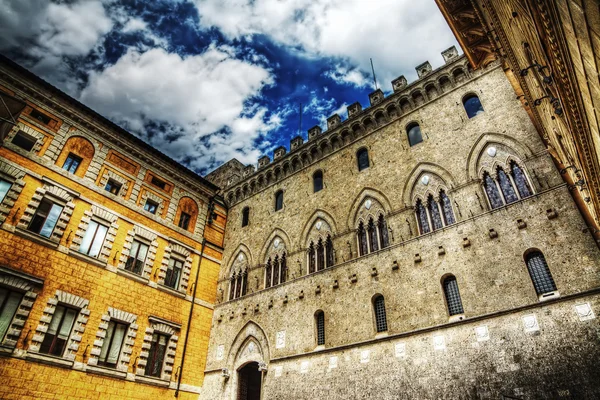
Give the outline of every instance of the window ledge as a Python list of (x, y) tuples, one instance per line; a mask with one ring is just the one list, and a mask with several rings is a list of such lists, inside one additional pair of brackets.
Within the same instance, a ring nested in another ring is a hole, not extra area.
[(382, 331), (384, 332), (380, 332), (376, 333), (375, 337), (376, 339), (379, 338), (388, 337), (389, 335), (388, 331)]
[(12, 347), (4, 345), (0, 345), (0, 355), (10, 355), (13, 353), (14, 349), (14, 347)]
[(13, 233), (17, 235), (23, 237), (36, 243), (53, 249), (57, 249), (59, 247), (59, 243), (53, 241), (43, 236), (21, 229), (17, 227)]
[(135, 377), (135, 381), (138, 382), (150, 385), (164, 387), (169, 387), (170, 383), (170, 381), (169, 380), (165, 380), (158, 378), (146, 376), (139, 376), (139, 375)]
[(135, 273), (129, 271), (122, 268), (118, 268), (117, 270), (117, 274), (133, 280), (140, 283), (144, 284), (148, 284), (149, 280), (148, 278), (145, 278)]
[(538, 300), (541, 302), (547, 301), (558, 298), (560, 297), (560, 293), (557, 291), (552, 291), (554, 292), (550, 292), (542, 294), (538, 296)]
[(452, 322), (461, 321), (465, 319), (465, 316), (463, 312), (462, 314), (458, 314), (450, 316), (448, 320), (450, 322)]
[(36, 353), (29, 352), (25, 359), (39, 362), (45, 364), (67, 368), (72, 368), (74, 364), (74, 361), (64, 359), (59, 357), (52, 356), (44, 354)]
[(97, 366), (92, 366), (88, 364), (86, 367), (86, 372), (115, 378), (124, 379), (127, 377), (127, 372), (120, 371), (115, 369)]
[(177, 290), (159, 283), (157, 286), (158, 289), (167, 293), (169, 293), (178, 297), (184, 298), (186, 297), (186, 293)]
[(93, 264), (99, 267), (106, 269), (107, 265), (107, 263), (100, 260), (94, 257), (89, 256), (74, 250), (69, 250), (68, 254), (73, 257), (88, 263)]

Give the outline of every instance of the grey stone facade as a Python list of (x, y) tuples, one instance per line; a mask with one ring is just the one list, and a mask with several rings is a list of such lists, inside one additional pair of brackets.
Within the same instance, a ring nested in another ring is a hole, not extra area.
[[(451, 56), (443, 67), (432, 71), (428, 63), (418, 66), (419, 80), (409, 85), (399, 78), (393, 94), (373, 102), (364, 111), (354, 105), (350, 120), (329, 124), (328, 131), (314, 133), (305, 144), (293, 139), (292, 151), (260, 165), (223, 189), (230, 207), (225, 239), (225, 249), (213, 322), (202, 399), (236, 399), (239, 369), (250, 362), (263, 364), (263, 399), (294, 399), (503, 398), (598, 398), (598, 320), (600, 253), (555, 166), (499, 64), (471, 72), (464, 57)], [(483, 185), (485, 173), (493, 174), (500, 168), (508, 171), (513, 162), (522, 168), (533, 194), (493, 210)], [(449, 197), (453, 218), (436, 231), (425, 234), (417, 222), (416, 205), (440, 196), (441, 189)], [(525, 261), (530, 251), (542, 251), (557, 289), (540, 297), (536, 292)], [(385, 248), (361, 255), (356, 230), (381, 216), (388, 226), (376, 234), (380, 245), (389, 242)], [(309, 260), (310, 243), (329, 237), (333, 244), (333, 266), (312, 273)], [(464, 312), (449, 316), (442, 282), (448, 275), (456, 276)], [(284, 283), (269, 287), (265, 264), (285, 254)], [(384, 295), (388, 329), (378, 334), (372, 302), (377, 295)], [(232, 274), (246, 273), (244, 296), (229, 301)], [(469, 119), (462, 102), (470, 93), (478, 96), (485, 111)], [(325, 312), (325, 345), (317, 345), (316, 311)], [(410, 147), (406, 129), (416, 122), (420, 125), (423, 141)], [(356, 152), (368, 149), (369, 167), (359, 172)], [(323, 189), (314, 193), (313, 176), (319, 170), (323, 175)], [(283, 190), (283, 208), (275, 212), (275, 193)], [(248, 226), (242, 226), (242, 213), (248, 208)], [(225, 182), (223, 171), (214, 174)]]

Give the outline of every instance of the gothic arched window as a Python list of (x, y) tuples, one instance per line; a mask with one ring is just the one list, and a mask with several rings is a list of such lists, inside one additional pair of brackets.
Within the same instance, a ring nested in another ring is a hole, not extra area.
[(537, 294), (541, 295), (556, 291), (557, 289), (554, 281), (544, 256), (540, 251), (534, 251), (528, 253), (525, 258), (528, 270)]
[(325, 268), (325, 251), (322, 239), (319, 239), (316, 250), (317, 254), (317, 270), (321, 270)]
[(315, 247), (313, 242), (311, 242), (309, 248), (308, 252), (309, 262), (309, 271), (307, 272), (311, 273), (315, 272), (316, 268), (316, 252)]
[(316, 171), (313, 175), (313, 189), (314, 193), (321, 191), (323, 188), (323, 172), (321, 171)]
[(381, 248), (385, 248), (390, 245), (389, 244), (389, 239), (388, 235), (387, 224), (383, 215), (380, 214), (377, 225), (380, 240), (381, 244)]
[(407, 133), (410, 147), (411, 146), (413, 146), (423, 141), (422, 134), (419, 124), (415, 123), (413, 123), (407, 127)]
[(244, 227), (248, 225), (249, 223), (249, 207), (244, 207), (244, 209), (242, 211), (242, 222), (241, 226)]
[(365, 147), (357, 151), (357, 156), (358, 170), (361, 171), (365, 169), (369, 168), (370, 165), (368, 151)]
[(333, 243), (330, 235), (328, 235), (326, 242), (326, 267), (328, 268), (334, 265), (334, 254)]
[(273, 267), (271, 258), (269, 258), (266, 264), (265, 273), (265, 288), (268, 288), (272, 286), (272, 273)]
[(275, 211), (278, 211), (282, 209), (283, 207), (283, 192), (284, 191), (280, 190), (276, 192), (275, 197)]
[(370, 246), (369, 245), (370, 252), (373, 252), (379, 250), (377, 232), (374, 222), (372, 218), (370, 218), (367, 228), (368, 233), (368, 237)]
[(273, 269), (273, 273), (272, 282), (273, 286), (277, 285), (280, 281), (279, 279), (280, 273), (280, 260), (278, 255), (274, 257)]
[(484, 112), (484, 110), (477, 95), (472, 94), (467, 96), (463, 100), (463, 104), (466, 112), (469, 119), (474, 117)]
[(437, 200), (436, 202), (431, 194), (428, 199), (428, 211), (431, 219), (433, 231), (443, 228), (443, 224), (442, 219), (438, 205)]
[(419, 199), (416, 204), (416, 209), (417, 219), (419, 227), (421, 234), (425, 234), (430, 232), (429, 222), (428, 219), (427, 212), (420, 199)]
[(378, 333), (381, 332), (387, 331), (388, 327), (387, 326), (387, 319), (384, 298), (382, 295), (378, 295), (373, 301), (373, 305), (374, 309), (376, 330)]
[(499, 183), (503, 196), (505, 200), (506, 204), (508, 204), (519, 201), (512, 183), (502, 168), (497, 168), (497, 174)]
[(322, 311), (318, 311), (315, 315), (315, 319), (317, 331), (317, 345), (321, 346), (326, 344), (325, 343), (325, 325), (324, 312)]
[(533, 193), (525, 175), (521, 168), (516, 162), (512, 161), (510, 165), (511, 173), (519, 194), (521, 198), (525, 198), (531, 196)]
[(363, 223), (362, 220), (359, 224), (357, 232), (358, 239), (359, 245), (359, 252), (360, 256), (368, 254), (368, 247), (367, 234)]
[(247, 291), (247, 269), (238, 273), (233, 273), (230, 279), (230, 289), (229, 300), (235, 299), (245, 295)]
[(503, 206), (504, 203), (501, 197), (496, 183), (492, 178), (489, 173), (485, 172), (483, 178), (483, 182), (484, 188), (490, 203), (492, 210)]
[(287, 278), (287, 262), (286, 255), (284, 252), (280, 260), (280, 266), (279, 283), (283, 283), (286, 282)]
[(455, 221), (455, 220), (452, 207), (451, 202), (449, 198), (446, 194), (444, 190), (440, 190), (440, 204), (443, 210), (443, 213), (445, 225), (450, 225), (456, 222)]
[(450, 316), (464, 313), (461, 299), (456, 278), (452, 275), (445, 278), (443, 282), (443, 288), (445, 296), (448, 312)]

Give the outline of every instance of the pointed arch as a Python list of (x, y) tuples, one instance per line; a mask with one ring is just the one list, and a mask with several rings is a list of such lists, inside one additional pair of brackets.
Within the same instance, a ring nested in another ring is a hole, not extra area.
[(371, 198), (379, 202), (383, 208), (384, 213), (387, 214), (391, 211), (391, 204), (387, 196), (382, 192), (376, 189), (367, 187), (362, 189), (360, 193), (356, 196), (348, 213), (347, 228), (351, 230), (355, 229), (355, 225), (358, 214), (362, 205), (367, 198)]
[(259, 254), (259, 258), (257, 261), (258, 264), (264, 263), (270, 247), (276, 237), (278, 237), (282, 240), (284, 245), (289, 253), (292, 249), (292, 244), (290, 238), (286, 232), (279, 228), (274, 228), (273, 230), (264, 243), (260, 253)]
[(234, 267), (238, 261), (238, 257), (240, 253), (244, 253), (246, 258), (246, 262), (248, 266), (255, 265), (253, 256), (250, 250), (245, 244), (241, 243), (230, 255), (230, 259), (228, 260), (227, 267), (222, 271), (223, 275), (220, 279), (226, 279), (230, 277)]
[(317, 209), (308, 219), (304, 225), (302, 231), (300, 246), (303, 247), (308, 239), (309, 234), (310, 236), (310, 231), (318, 219), (322, 219), (330, 226), (332, 234), (336, 234), (338, 232), (336, 223), (332, 216), (326, 211), (321, 209)]
[[(426, 162), (421, 162), (415, 166), (409, 175), (409, 177), (404, 186), (403, 191), (403, 201), (405, 205), (409, 205), (413, 203), (414, 198), (413, 193), (415, 187), (423, 175), (428, 174), (437, 176), (446, 186), (448, 190), (449, 190), (455, 186), (455, 181), (451, 174), (445, 169), (435, 164)], [(439, 191), (443, 187), (431, 187), (431, 192), (435, 197)], [(434, 188), (436, 192), (434, 194)]]
[[(230, 347), (227, 358), (227, 367), (233, 372), (249, 362), (269, 363), (270, 359), (270, 351), (268, 338), (264, 330), (255, 322), (250, 320), (241, 329), (236, 336)], [(256, 352), (244, 352), (247, 348), (251, 341), (256, 344)]]
[(507, 135), (495, 133), (483, 133), (476, 141), (468, 154), (467, 159), (466, 172), (469, 180), (477, 180), (479, 174), (478, 167), (479, 161), (484, 152), (489, 146), (493, 146), (494, 144), (503, 145), (511, 149), (516, 156), (521, 160), (527, 159), (533, 155), (533, 150), (526, 145)]

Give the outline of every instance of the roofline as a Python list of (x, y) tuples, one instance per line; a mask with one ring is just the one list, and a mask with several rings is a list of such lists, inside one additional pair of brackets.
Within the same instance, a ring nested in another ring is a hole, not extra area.
[(174, 167), (187, 174), (190, 178), (194, 179), (215, 192), (219, 191), (221, 188), (206, 179), (197, 173), (186, 167), (147, 143), (102, 115), (85, 105), (43, 79), (4, 55), (0, 53), (0, 64), (5, 65), (12, 69), (16, 72), (25, 76), (25, 78), (53, 93), (80, 109), (118, 133), (122, 134), (128, 139), (132, 141), (138, 146), (158, 157), (168, 162)]

